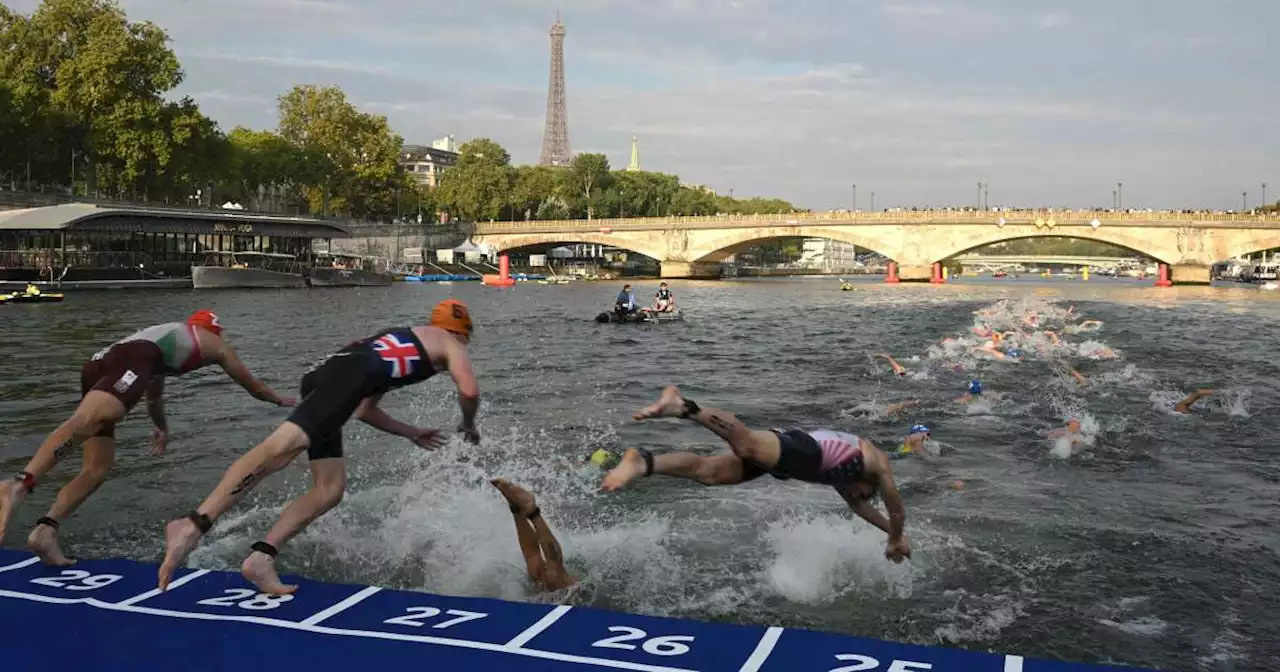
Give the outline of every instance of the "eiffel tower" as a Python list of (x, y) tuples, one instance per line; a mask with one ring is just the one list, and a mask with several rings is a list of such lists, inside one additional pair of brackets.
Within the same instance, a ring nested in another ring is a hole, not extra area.
[(540, 161), (540, 165), (563, 166), (568, 165), (572, 157), (569, 143), (565, 86), (564, 57), (563, 47), (565, 30), (557, 11), (556, 21), (550, 30), (551, 44), (551, 63), (545, 127)]

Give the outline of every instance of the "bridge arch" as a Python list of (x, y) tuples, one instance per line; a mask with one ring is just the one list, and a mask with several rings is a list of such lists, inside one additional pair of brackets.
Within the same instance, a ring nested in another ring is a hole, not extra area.
[(1221, 249), (1221, 258), (1214, 261), (1224, 261), (1245, 255), (1271, 249), (1280, 248), (1280, 230), (1251, 236), (1238, 236), (1238, 240), (1232, 240)]
[(633, 239), (610, 234), (585, 231), (581, 232), (549, 233), (525, 235), (505, 234), (474, 236), (474, 242), (491, 246), (497, 252), (506, 252), (526, 247), (550, 245), (564, 245), (580, 243), (598, 244), (616, 248), (643, 255), (661, 262), (665, 256), (666, 250), (653, 247)]
[(874, 236), (870, 236), (852, 227), (833, 227), (788, 226), (782, 227), (746, 228), (719, 235), (702, 237), (688, 249), (687, 255), (690, 260), (697, 262), (720, 262), (745, 249), (763, 242), (783, 238), (822, 238), (847, 243), (874, 252), (890, 259), (896, 259), (901, 253), (900, 245), (892, 245)]
[(1175, 245), (1161, 244), (1133, 233), (1132, 229), (1125, 231), (1107, 230), (1105, 226), (1095, 230), (1090, 227), (1061, 227), (1046, 229), (1024, 226), (1008, 226), (1003, 228), (992, 227), (994, 231), (973, 236), (964, 236), (953, 239), (945, 236), (930, 249), (931, 262), (940, 262), (976, 249), (998, 243), (1037, 238), (1064, 238), (1098, 242), (1129, 250), (1138, 255), (1151, 258), (1164, 263), (1178, 263), (1182, 255)]

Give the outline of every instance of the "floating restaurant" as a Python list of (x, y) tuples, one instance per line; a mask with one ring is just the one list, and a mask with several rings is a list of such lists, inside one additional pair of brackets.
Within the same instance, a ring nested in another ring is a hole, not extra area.
[[(314, 240), (350, 237), (350, 232), (331, 222), (310, 218), (221, 211), (130, 207), (105, 207), (88, 204), (69, 204), (0, 212), (0, 284), (51, 283), (73, 288), (147, 286), (190, 287), (214, 287), (298, 287), (307, 285), (321, 255), (312, 250)], [(322, 261), (319, 268), (326, 269), (331, 265)]]

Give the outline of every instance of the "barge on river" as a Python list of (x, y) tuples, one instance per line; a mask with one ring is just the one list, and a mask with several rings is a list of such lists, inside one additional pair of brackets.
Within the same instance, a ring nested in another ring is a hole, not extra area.
[[(266, 286), (304, 287), (318, 261), (313, 242), (349, 237), (351, 233), (332, 222), (304, 217), (157, 207), (108, 207), (77, 203), (0, 212), (0, 286), (25, 287), (27, 283), (78, 289), (138, 287), (194, 287), (193, 274), (213, 279), (199, 281), (199, 286), (224, 287), (264, 286), (257, 274), (231, 272), (233, 266), (269, 270), (288, 261), (290, 281)], [(195, 269), (216, 268), (211, 274)]]

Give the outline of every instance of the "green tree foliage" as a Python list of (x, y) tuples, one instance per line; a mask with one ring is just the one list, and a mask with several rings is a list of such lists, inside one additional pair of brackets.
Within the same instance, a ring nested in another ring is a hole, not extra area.
[[(569, 167), (570, 180), (576, 191), (575, 198), (580, 198), (588, 220), (592, 218), (597, 205), (606, 204), (606, 209), (617, 210), (617, 197), (609, 198), (608, 189), (612, 183), (608, 158), (602, 154), (583, 153), (573, 157)], [(608, 209), (608, 205), (615, 206)]]
[(456, 165), (445, 170), (441, 177), (437, 197), (442, 206), (449, 210), (454, 218), (470, 221), (483, 221), (500, 219), (505, 211), (509, 217), (513, 211), (513, 189), (513, 183), (518, 174), (511, 166), (509, 153), (495, 142), (487, 138), (478, 138), (459, 145)]
[(182, 82), (183, 72), (163, 30), (148, 22), (130, 22), (113, 0), (45, 0), (29, 17), (0, 7), (0, 86), (8, 91), (9, 142), (0, 158), (0, 170), (10, 183), (70, 184), (74, 167), (86, 177), (88, 190), (116, 196), (169, 199), (178, 184), (191, 180), (193, 171), (210, 178), (211, 162), (186, 156), (196, 152), (221, 153), (216, 125), (202, 116), (190, 100), (170, 101), (163, 97)]
[(460, 145), (457, 165), (444, 171), (437, 195), (439, 207), (449, 210), (456, 219), (475, 221), (506, 218), (547, 220), (560, 219), (790, 213), (800, 210), (788, 202), (776, 199), (736, 199), (717, 195), (703, 188), (683, 185), (675, 175), (640, 171), (611, 171), (607, 157), (601, 154), (580, 154), (565, 168), (541, 166), (510, 166), (509, 154), (498, 144), (486, 137)]
[(399, 156), (403, 143), (402, 138), (393, 132), (384, 116), (362, 113), (349, 102), (342, 90), (336, 87), (297, 86), (279, 98), (278, 135), (293, 148), (296, 181), (304, 188), (313, 211), (327, 211), (359, 218), (384, 219), (396, 209), (398, 193), (414, 189), (399, 166)]

